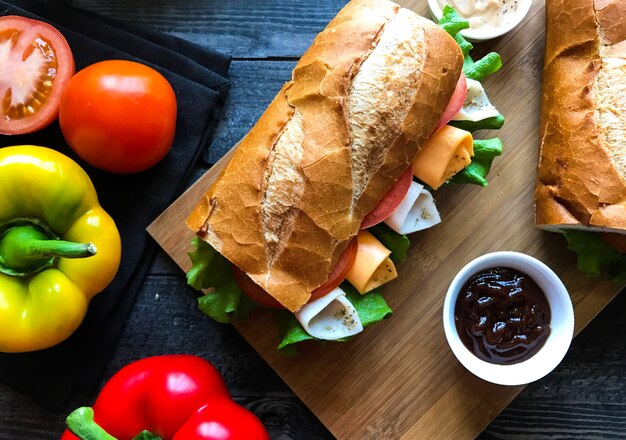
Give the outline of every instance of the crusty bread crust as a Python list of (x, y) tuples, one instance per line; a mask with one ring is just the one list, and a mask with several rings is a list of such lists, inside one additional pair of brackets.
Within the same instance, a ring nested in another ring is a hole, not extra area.
[[(401, 7), (387, 0), (353, 0), (339, 12), (299, 61), (289, 82), (284, 86), (254, 127), (241, 143), (223, 172), (187, 219), (188, 226), (232, 262), (249, 274), (252, 279), (289, 310), (296, 311), (307, 302), (312, 291), (326, 281), (341, 253), (357, 233), (362, 220), (373, 208), (409, 165), (418, 150), (430, 136), (450, 99), (461, 71), (463, 59), (459, 47), (450, 36), (433, 23), (414, 14), (399, 13)], [(382, 108), (366, 118), (373, 124), (370, 131), (392, 139), (385, 145), (377, 145), (375, 136), (362, 139), (368, 160), (362, 160), (368, 175), (363, 193), (356, 193), (353, 178), (363, 170), (356, 170), (353, 150), (355, 133), (350, 126), (351, 109), (347, 104), (353, 81), (377, 47), (387, 27), (400, 26), (395, 20), (401, 14), (403, 19), (400, 34), (409, 27), (415, 31), (388, 56), (387, 66), (393, 65), (394, 56), (414, 56), (418, 60), (409, 76), (414, 79), (409, 88), (392, 80), (387, 84), (373, 84), (372, 93), (392, 93), (404, 106), (406, 114), (396, 128), (391, 121), (397, 114), (387, 114)], [(294, 189), (284, 206), (273, 208), (275, 194), (280, 194), (288, 185)]]
[(619, 166), (626, 158), (624, 139), (616, 140), (615, 128), (603, 123), (606, 113), (624, 122), (626, 117), (616, 103), (624, 103), (626, 96), (612, 89), (616, 78), (623, 85), (626, 81), (626, 77), (614, 69), (610, 71), (609, 58), (618, 55), (626, 37), (626, 0), (570, 0), (548, 0), (546, 4), (546, 42), (543, 96), (541, 115), (541, 142), (535, 210), (537, 225), (545, 229), (585, 228), (596, 231), (626, 232), (626, 179)]
[(604, 44), (610, 45), (614, 45), (626, 40), (626, 0), (594, 0), (594, 6), (596, 13), (596, 19), (598, 23), (602, 39), (604, 40)]

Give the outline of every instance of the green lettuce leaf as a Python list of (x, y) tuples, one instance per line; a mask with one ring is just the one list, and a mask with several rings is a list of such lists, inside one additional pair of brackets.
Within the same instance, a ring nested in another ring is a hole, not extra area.
[[(481, 81), (490, 75), (498, 71), (502, 66), (502, 60), (498, 54), (494, 52), (489, 53), (479, 60), (475, 62), (469, 54), (474, 47), (471, 43), (464, 38), (459, 32), (465, 29), (469, 28), (469, 23), (461, 18), (451, 5), (446, 5), (443, 9), (443, 14), (439, 22), (439, 26), (451, 35), (460, 47), (463, 54), (463, 72), (466, 77), (477, 81)], [(450, 125), (472, 132), (480, 130), (498, 130), (504, 123), (504, 116), (500, 115), (475, 122), (469, 121), (451, 121)]]
[[(443, 10), (443, 15), (438, 24), (451, 35), (460, 47), (464, 57), (463, 72), (467, 78), (479, 81), (496, 72), (502, 67), (502, 62), (500, 57), (497, 53), (493, 52), (476, 61), (473, 60), (469, 53), (473, 49), (473, 45), (464, 38), (459, 32), (465, 28), (462, 23), (466, 23), (451, 6), (446, 5)], [(470, 165), (464, 170), (458, 173), (451, 179), (452, 183), (476, 184), (485, 187), (488, 183), (486, 178), (495, 157), (502, 154), (502, 143), (498, 138), (487, 140), (474, 140), (474, 147), (475, 155)], [(451, 121), (450, 125), (472, 132), (484, 129), (500, 129), (504, 123), (504, 116), (500, 114), (498, 116), (475, 122), (467, 121)]]
[(220, 323), (227, 323), (234, 319), (242, 319), (257, 305), (242, 293), (232, 276), (231, 263), (208, 244), (196, 236), (191, 244), (197, 249), (189, 254), (192, 263), (192, 267), (187, 274), (187, 283), (197, 290), (210, 289), (206, 293), (198, 298), (199, 309), (208, 316)]
[(439, 20), (438, 25), (449, 34), (454, 38), (462, 30), (470, 28), (469, 22), (461, 18), (453, 7), (449, 5), (445, 5), (442, 12), (442, 18)]
[(469, 52), (473, 49), (473, 45), (468, 41), (460, 34), (458, 34), (453, 37), (461, 49), (464, 59), (464, 68), (466, 64), (470, 65), (470, 62), (474, 63), (469, 54)]
[(449, 182), (459, 184), (474, 184), (487, 187), (488, 183), (486, 177), (490, 170), (494, 158), (502, 154), (502, 141), (498, 138), (484, 140), (474, 140), (474, 156), (469, 166), (460, 172), (453, 176)]
[(605, 271), (612, 280), (619, 284), (626, 283), (626, 254), (620, 252), (610, 246), (602, 240), (598, 234), (585, 231), (568, 230), (563, 232), (568, 244), (568, 248), (577, 253), (578, 268), (583, 272), (593, 277), (598, 277)]
[[(363, 327), (373, 324), (387, 318), (393, 313), (387, 304), (382, 294), (375, 290), (362, 295), (356, 291), (349, 283), (345, 282), (340, 287), (346, 292), (346, 296), (355, 308), (361, 320)], [(283, 336), (278, 348), (281, 353), (287, 355), (292, 355), (297, 354), (297, 344), (304, 341), (311, 340), (318, 340), (306, 332), (294, 315), (286, 311), (278, 311), (279, 329)], [(345, 338), (340, 340), (331, 342), (344, 342), (352, 338)]]
[(275, 313), (278, 324), (280, 334), (284, 335), (277, 348), (280, 353), (284, 355), (291, 356), (298, 355), (297, 344), (304, 341), (313, 340), (318, 340), (309, 334), (308, 334), (293, 314), (287, 311), (282, 310)]
[(207, 243), (202, 240), (198, 237), (194, 237), (191, 244), (196, 249), (188, 254), (192, 263), (192, 268), (186, 273), (187, 282), (190, 286), (197, 290), (210, 287), (207, 280), (209, 272), (208, 269), (216, 256), (217, 256), (217, 252)]
[(493, 129), (496, 130), (501, 128), (504, 124), (505, 120), (503, 115), (499, 114), (498, 116), (487, 118), (476, 122), (472, 121), (450, 121), (449, 125), (471, 132), (475, 132), (481, 130)]
[(383, 223), (380, 223), (368, 229), (385, 247), (391, 251), (390, 257), (394, 263), (395, 262), (405, 261), (410, 244), (409, 238), (406, 235), (397, 233), (387, 225)]
[(463, 71), (466, 77), (477, 81), (481, 81), (499, 70), (502, 66), (502, 61), (500, 55), (494, 52), (489, 53), (479, 60), (475, 61), (468, 55), (465, 59), (463, 69)]
[(365, 327), (378, 322), (391, 316), (393, 312), (391, 308), (389, 307), (382, 294), (375, 289), (365, 294), (360, 294), (353, 286), (346, 282), (341, 285), (342, 290), (346, 291), (346, 296), (353, 305), (359, 316), (364, 327)]
[(473, 45), (469, 42), (459, 33), (461, 30), (469, 28), (469, 23), (460, 17), (453, 7), (446, 5), (443, 10), (442, 17), (438, 24), (453, 37), (461, 49), (464, 57), (463, 73), (469, 78), (477, 81), (481, 81), (488, 76), (498, 71), (502, 66), (502, 62), (500, 56), (494, 52), (489, 53), (480, 60), (474, 61), (468, 53), (473, 49)]

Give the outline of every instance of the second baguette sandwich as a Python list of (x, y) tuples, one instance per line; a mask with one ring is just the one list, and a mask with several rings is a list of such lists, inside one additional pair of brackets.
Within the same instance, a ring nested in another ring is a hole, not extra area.
[(454, 40), (435, 24), (387, 0), (352, 0), (329, 24), (297, 64), (291, 80), (282, 89), (251, 131), (242, 141), (225, 169), (188, 218), (188, 226), (290, 311), (297, 311), (307, 302), (312, 292), (326, 281), (345, 248), (358, 231), (363, 219), (395, 183), (433, 132), (452, 96), (462, 71), (463, 54)]
[(607, 240), (624, 241), (626, 230), (626, 0), (549, 0), (546, 5), (547, 28), (541, 125), (541, 148), (536, 191), (536, 224), (542, 228), (553, 231), (573, 229), (595, 232), (619, 234), (606, 236)]

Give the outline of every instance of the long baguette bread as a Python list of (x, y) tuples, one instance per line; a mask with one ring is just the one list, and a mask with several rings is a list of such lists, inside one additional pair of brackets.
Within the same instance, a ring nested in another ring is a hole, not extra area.
[(463, 56), (456, 42), (435, 24), (387, 0), (352, 0), (316, 38), (294, 69), (291, 80), (281, 90), (257, 123), (243, 140), (220, 176), (187, 219), (187, 225), (229, 260), (247, 273), (252, 279), (289, 310), (296, 311), (306, 303), (312, 291), (327, 280), (341, 253), (357, 233), (362, 220), (408, 167), (415, 154), (430, 136), (452, 95), (462, 68)]
[(544, 229), (556, 231), (569, 228), (626, 234), (626, 0), (548, 0), (546, 4), (546, 43), (544, 73), (543, 100), (541, 115), (541, 146), (536, 193), (536, 224)]

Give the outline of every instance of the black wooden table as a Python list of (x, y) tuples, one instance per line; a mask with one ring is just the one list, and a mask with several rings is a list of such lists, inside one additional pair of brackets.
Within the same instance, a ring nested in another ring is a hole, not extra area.
[[(344, 4), (345, 0), (228, 0), (219, 2), (208, 0), (151, 1), (131, 0), (72, 0), (72, 4), (174, 35), (230, 53), (234, 57), (230, 72), (232, 85), (226, 108), (211, 147), (215, 160), (246, 133), (289, 76), (295, 62), (319, 32)], [(124, 365), (142, 357), (166, 353), (194, 353), (212, 361), (224, 376), (234, 398), (257, 414), (265, 424), (273, 439), (333, 439), (331, 435), (232, 327), (212, 322), (197, 310), (194, 292), (186, 286), (184, 276), (165, 254), (161, 253), (152, 267), (113, 358), (106, 367), (105, 379)], [(576, 338), (564, 362), (547, 378), (529, 386), (481, 435), (479, 439), (583, 439), (626, 438), (626, 298), (622, 294)], [(0, 439), (55, 439), (61, 433), (65, 415), (49, 413), (22, 396), (0, 385)], [(199, 167), (195, 179), (207, 168)]]

